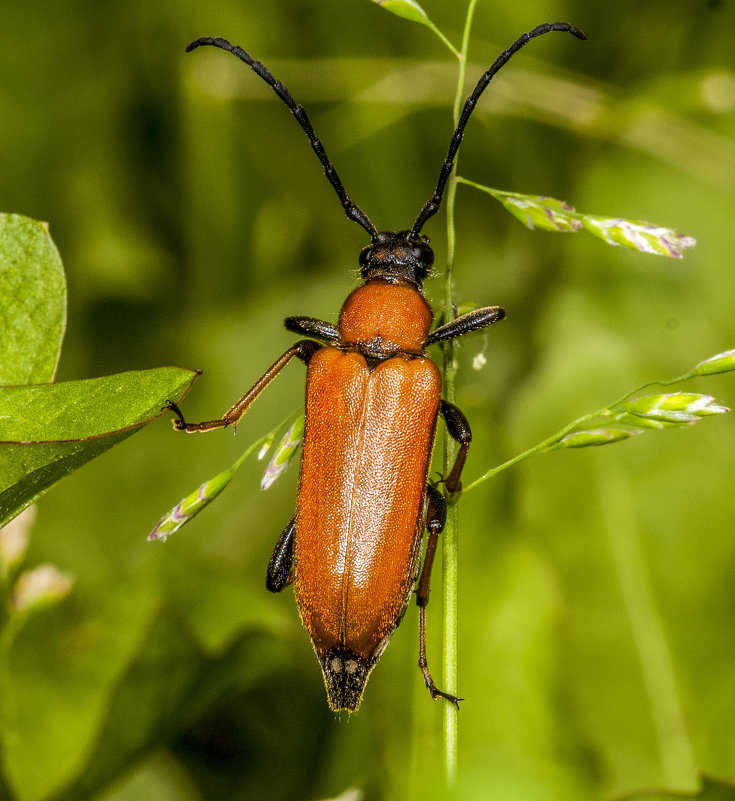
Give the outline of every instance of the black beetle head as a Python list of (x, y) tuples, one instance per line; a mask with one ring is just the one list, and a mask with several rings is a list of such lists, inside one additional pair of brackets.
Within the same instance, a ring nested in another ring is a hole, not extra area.
[(373, 239), (372, 243), (362, 249), (359, 257), (362, 279), (376, 278), (405, 280), (420, 286), (423, 280), (429, 275), (434, 259), (433, 251), (426, 236), (413, 234), (409, 231), (395, 232), (380, 232)]

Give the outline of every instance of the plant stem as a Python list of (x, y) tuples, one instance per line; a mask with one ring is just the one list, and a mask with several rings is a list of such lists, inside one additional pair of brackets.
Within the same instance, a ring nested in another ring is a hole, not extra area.
[[(443, 636), (442, 650), (443, 658), (442, 673), (444, 690), (456, 694), (457, 686), (458, 574), (458, 516), (456, 503), (449, 506), (446, 523), (442, 537)], [(454, 216), (456, 189), (456, 160), (455, 169), (449, 179), (446, 195), (447, 221), (447, 258), (444, 289), (444, 318), (448, 321), (455, 316), (452, 289), (452, 279), (456, 240)], [(449, 788), (455, 783), (457, 770), (458, 742), (458, 724), (457, 709), (453, 704), (445, 703), (443, 720), (444, 734), (444, 758), (446, 783)], [(469, 0), (461, 47), (458, 53), (458, 76), (453, 112), (454, 125), (458, 121), (463, 99), (467, 55), (470, 33), (476, 0)], [(450, 339), (443, 347), (444, 398), (453, 403), (455, 394), (454, 379), (454, 344)], [(444, 443), (444, 474), (449, 475), (456, 454), (456, 444), (445, 430)]]
[(437, 35), (442, 42), (452, 53), (456, 58), (461, 59), (462, 55), (453, 45), (449, 39), (441, 32), (441, 30), (432, 23), (429, 26), (433, 32)]

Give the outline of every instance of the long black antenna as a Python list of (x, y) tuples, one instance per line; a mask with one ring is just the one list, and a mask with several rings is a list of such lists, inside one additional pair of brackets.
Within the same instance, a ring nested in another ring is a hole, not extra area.
[(222, 38), (200, 37), (187, 46), (186, 51), (190, 52), (200, 46), (211, 45), (230, 52), (246, 64), (263, 80), (272, 87), (277, 96), (285, 103), (306, 134), (313, 149), (324, 169), (325, 175), (333, 187), (345, 211), (346, 216), (357, 223), (369, 233), (374, 241), (378, 234), (378, 230), (364, 211), (350, 199), (334, 167), (329, 160), (321, 142), (314, 132), (306, 112), (301, 105), (296, 104), (287, 88), (273, 77), (269, 70), (260, 62), (254, 59), (243, 49)]
[(587, 39), (582, 31), (568, 23), (558, 22), (541, 24), (529, 32), (522, 35), (506, 50), (502, 51), (491, 66), (480, 78), (474, 90), (464, 103), (456, 129), (452, 136), (447, 156), (443, 164), (434, 193), (421, 209), (411, 230), (412, 237), (416, 237), (428, 219), (438, 212), (441, 204), (446, 183), (454, 166), (454, 160), (463, 138), (465, 127), (480, 97), (496, 73), (509, 61), (512, 56), (532, 39), (552, 31), (568, 32), (580, 39)]

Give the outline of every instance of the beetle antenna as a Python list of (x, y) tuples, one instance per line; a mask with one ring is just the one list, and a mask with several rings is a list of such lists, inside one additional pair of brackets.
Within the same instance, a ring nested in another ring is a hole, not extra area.
[(421, 209), (411, 230), (411, 236), (416, 237), (428, 219), (438, 212), (441, 204), (446, 184), (453, 168), (456, 155), (463, 138), (465, 127), (480, 97), (494, 76), (510, 59), (517, 52), (532, 39), (552, 31), (568, 32), (582, 40), (587, 38), (582, 31), (568, 23), (558, 22), (541, 24), (529, 32), (522, 35), (506, 50), (502, 51), (488, 70), (480, 78), (474, 90), (466, 100), (462, 109), (457, 126), (451, 138), (447, 156), (442, 166), (434, 193)]
[(324, 169), (325, 174), (335, 191), (345, 211), (347, 217), (357, 223), (369, 233), (374, 240), (378, 234), (378, 230), (364, 211), (349, 198), (336, 170), (329, 160), (321, 142), (314, 132), (308, 117), (302, 106), (296, 104), (287, 88), (273, 77), (269, 70), (260, 62), (254, 59), (243, 49), (222, 38), (200, 37), (187, 46), (186, 51), (190, 52), (200, 46), (210, 45), (230, 52), (246, 64), (263, 80), (269, 85), (289, 109), (306, 134), (313, 149)]

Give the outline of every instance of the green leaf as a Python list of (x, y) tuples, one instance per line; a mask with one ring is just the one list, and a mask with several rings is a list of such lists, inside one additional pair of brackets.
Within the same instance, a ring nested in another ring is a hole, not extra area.
[(459, 56), (459, 52), (444, 35), (431, 20), (421, 6), (414, 0), (373, 0), (373, 2), (385, 9), (398, 16), (424, 25), (433, 31), (455, 56)]
[(60, 257), (44, 224), (16, 214), (0, 214), (0, 340), (2, 347), (0, 354), (0, 385), (23, 384), (53, 380), (66, 324), (66, 284)]
[(612, 443), (627, 439), (640, 433), (639, 429), (610, 426), (575, 431), (563, 437), (559, 442), (559, 447), (577, 448), (591, 446), (598, 446)]
[(554, 198), (507, 192), (490, 188), (462, 178), (457, 179), (461, 182), (486, 192), (496, 199), (517, 219), (532, 230), (541, 230), (564, 233), (585, 230), (613, 246), (621, 246), (645, 253), (681, 259), (683, 250), (696, 244), (696, 239), (648, 222), (584, 214), (576, 211), (573, 206)]
[(179, 400), (187, 393), (198, 374), (184, 369), (169, 367), (142, 371), (136, 371), (100, 378), (59, 383), (0, 388), (0, 527), (6, 523), (62, 478), (132, 434), (145, 424), (161, 416), (163, 403), (169, 398)]
[(378, 5), (398, 16), (433, 27), (433, 26), (426, 13), (415, 0), (372, 0)]

